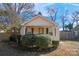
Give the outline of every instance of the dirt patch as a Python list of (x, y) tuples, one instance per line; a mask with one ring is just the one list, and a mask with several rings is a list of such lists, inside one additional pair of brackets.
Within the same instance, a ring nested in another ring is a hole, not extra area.
[(52, 56), (79, 56), (79, 42), (73, 41), (62, 41), (64, 42), (60, 42), (60, 44), (58, 48), (54, 51), (51, 52), (45, 55)]

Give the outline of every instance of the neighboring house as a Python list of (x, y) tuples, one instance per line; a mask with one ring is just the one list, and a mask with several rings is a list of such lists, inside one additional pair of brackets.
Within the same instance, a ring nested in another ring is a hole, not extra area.
[(59, 28), (55, 22), (51, 21), (48, 21), (50, 20), (46, 18), (43, 16), (39, 15), (34, 17), (33, 16), (32, 20), (24, 22), (25, 23), (21, 24), (22, 26), (20, 32), (21, 35), (26, 35), (24, 34), (30, 33), (34, 34), (39, 35), (39, 34), (47, 36), (45, 35), (47, 35), (51, 37), (53, 41), (54, 40), (59, 40)]

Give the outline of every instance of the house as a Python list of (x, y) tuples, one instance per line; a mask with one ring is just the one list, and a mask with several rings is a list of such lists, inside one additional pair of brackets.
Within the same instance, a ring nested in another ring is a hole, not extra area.
[(21, 35), (26, 35), (24, 34), (30, 33), (38, 35), (40, 34), (43, 35), (47, 36), (46, 35), (51, 37), (53, 41), (54, 40), (60, 41), (59, 40), (59, 28), (55, 22), (53, 21), (48, 21), (50, 20), (45, 17), (41, 15), (39, 15), (34, 17), (29, 21), (27, 21), (20, 25), (22, 26), (20, 32)]

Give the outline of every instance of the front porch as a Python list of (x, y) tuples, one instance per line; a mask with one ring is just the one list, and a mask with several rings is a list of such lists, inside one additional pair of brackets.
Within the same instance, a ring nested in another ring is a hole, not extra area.
[(25, 34), (31, 33), (34, 34), (43, 34), (41, 35), (51, 34), (52, 36), (52, 31), (53, 33), (52, 28), (53, 27), (48, 27), (38, 26), (40, 27), (36, 26), (26, 26), (25, 30)]

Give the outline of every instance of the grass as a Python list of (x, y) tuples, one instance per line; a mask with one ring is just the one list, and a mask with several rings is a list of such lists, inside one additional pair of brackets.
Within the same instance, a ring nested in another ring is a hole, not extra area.
[[(0, 56), (39, 56), (43, 55), (48, 56), (79, 56), (79, 41), (67, 41), (69, 40), (65, 41), (61, 41), (57, 49), (53, 49), (50, 51), (45, 50), (39, 51), (35, 51), (37, 50), (33, 51), (28, 50), (30, 49), (23, 50), (12, 47), (11, 43), (6, 42), (2, 41), (1, 40), (8, 40), (8, 36), (4, 33), (0, 33), (0, 51)], [(32, 50), (33, 50), (33, 49), (32, 48)], [(48, 48), (48, 50), (49, 50), (49, 49)]]
[(71, 41), (63, 41), (63, 43), (60, 43), (60, 45), (57, 50), (51, 52), (46, 55), (48, 55), (51, 56), (49, 55), (53, 56), (51, 55), (58, 56), (79, 56), (79, 42)]

